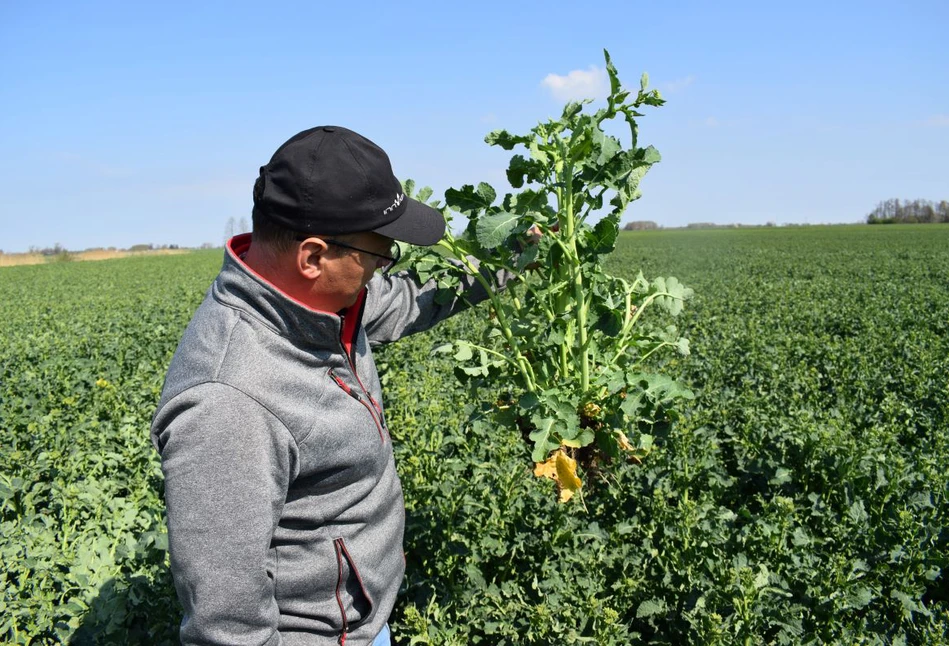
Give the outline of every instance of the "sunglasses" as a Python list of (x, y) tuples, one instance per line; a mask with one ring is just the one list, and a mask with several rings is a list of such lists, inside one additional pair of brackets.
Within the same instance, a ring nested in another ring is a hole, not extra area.
[[(386, 260), (388, 263), (381, 267), (383, 275), (387, 275), (390, 271), (398, 262), (401, 257), (401, 246), (394, 240), (389, 250), (391, 255), (386, 255), (367, 250), (335, 240), (320, 238), (328, 244), (334, 246), (364, 253)], [(303, 241), (316, 236), (301, 236), (296, 237), (296, 241)]]

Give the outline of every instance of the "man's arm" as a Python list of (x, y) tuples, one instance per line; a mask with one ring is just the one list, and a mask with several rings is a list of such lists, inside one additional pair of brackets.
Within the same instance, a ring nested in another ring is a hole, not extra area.
[[(464, 277), (458, 290), (447, 301), (439, 303), (436, 299), (440, 292), (433, 279), (420, 286), (409, 273), (403, 271), (391, 276), (375, 275), (369, 283), (363, 322), (370, 343), (374, 345), (391, 342), (406, 336), (429, 329), (437, 323), (467, 308), (488, 298), (487, 292), (478, 280), (471, 276)], [(495, 275), (487, 277), (501, 289), (515, 277), (508, 272), (500, 271)], [(472, 258), (473, 263), (477, 266), (477, 260)]]
[(281, 514), (288, 486), (297, 466), (296, 444), (283, 424), (260, 404), (232, 387), (217, 383), (208, 383), (190, 388), (164, 405), (153, 422), (153, 442), (161, 454), (165, 488), (171, 567), (177, 592), (185, 614), (180, 633), (182, 644), (279, 645), (277, 604), (274, 597), (273, 578), (268, 575), (268, 554), (272, 534)]

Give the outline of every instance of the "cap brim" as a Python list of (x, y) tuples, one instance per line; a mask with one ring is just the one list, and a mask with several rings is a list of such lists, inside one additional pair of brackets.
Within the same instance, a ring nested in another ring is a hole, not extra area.
[(419, 246), (427, 246), (435, 244), (443, 237), (446, 226), (445, 219), (441, 212), (410, 198), (406, 198), (406, 209), (401, 216), (392, 222), (377, 228), (372, 231), (396, 240)]

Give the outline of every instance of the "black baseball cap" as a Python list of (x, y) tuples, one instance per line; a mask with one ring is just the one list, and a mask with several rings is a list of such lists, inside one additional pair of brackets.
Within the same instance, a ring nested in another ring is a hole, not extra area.
[(387, 154), (372, 141), (346, 128), (335, 126), (319, 126), (299, 133), (279, 147), (268, 164), (262, 167), (254, 189), (254, 207), (262, 216), (287, 229), (305, 234), (330, 235), (372, 231), (397, 240), (417, 245), (432, 245), (439, 241), (445, 232), (445, 220), (441, 212), (406, 196), (400, 182), (394, 175)]

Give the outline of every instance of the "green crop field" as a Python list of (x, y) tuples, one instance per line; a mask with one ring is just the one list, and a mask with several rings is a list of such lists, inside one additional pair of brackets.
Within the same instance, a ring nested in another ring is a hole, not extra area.
[[(663, 231), (623, 234), (608, 266), (617, 275), (675, 276), (696, 292), (677, 323), (691, 342), (691, 356), (666, 356), (660, 368), (695, 391), (696, 399), (679, 405), (681, 419), (655, 434), (655, 448), (642, 462), (611, 470), (609, 486), (585, 485), (583, 504), (559, 505), (551, 481), (531, 475), (529, 450), (517, 430), (470, 422), (469, 393), (455, 380), (451, 358), (430, 351), (484, 321), (479, 311), (459, 316), (433, 331), (386, 348), (377, 355), (408, 511), (406, 535), (407, 576), (391, 623), (398, 644), (949, 644), (949, 227), (898, 225)], [(220, 250), (187, 255), (3, 268), (0, 272), (0, 554), (3, 565), (0, 642), (16, 644), (175, 644), (179, 611), (167, 569), (160, 468), (147, 433), (167, 365), (180, 335), (221, 263)]]

